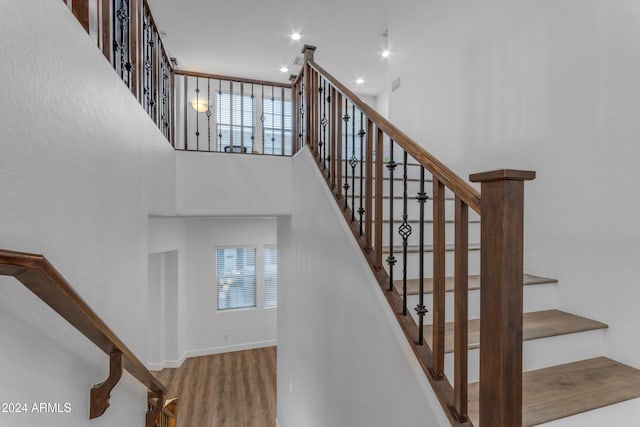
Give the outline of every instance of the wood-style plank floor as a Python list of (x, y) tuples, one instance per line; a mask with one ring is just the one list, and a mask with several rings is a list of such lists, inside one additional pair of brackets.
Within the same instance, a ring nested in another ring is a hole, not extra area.
[(274, 427), (276, 414), (276, 346), (260, 349), (220, 354), (187, 359), (179, 369), (165, 369), (154, 374), (168, 387), (167, 398), (178, 397), (178, 426), (183, 427)]

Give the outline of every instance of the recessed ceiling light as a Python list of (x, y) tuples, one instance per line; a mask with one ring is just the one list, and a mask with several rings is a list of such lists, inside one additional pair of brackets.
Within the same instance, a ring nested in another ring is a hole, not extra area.
[(280, 71), (284, 73), (288, 72), (290, 70), (285, 66), (284, 66), (280, 68)]
[(356, 81), (356, 84), (360, 85), (364, 83), (364, 80), (362, 78), (358, 78)]
[(295, 32), (291, 34), (291, 39), (294, 40), (300, 40), (301, 36), (299, 33)]
[(388, 49), (384, 49), (386, 50), (382, 51), (381, 56), (384, 58), (388, 58), (390, 54), (390, 51)]

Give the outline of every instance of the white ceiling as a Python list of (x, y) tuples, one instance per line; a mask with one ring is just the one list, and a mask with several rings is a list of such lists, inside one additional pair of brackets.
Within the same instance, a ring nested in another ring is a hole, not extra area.
[[(380, 55), (387, 41), (381, 36), (387, 27), (387, 0), (327, 0), (321, 1), (299, 0), (240, 0), (222, 1), (200, 0), (149, 0), (152, 12), (161, 32), (167, 33), (163, 38), (171, 55), (176, 57), (181, 69), (274, 81), (287, 82), (290, 74), (298, 73), (299, 67), (292, 66), (294, 59), (301, 54), (302, 45), (308, 44), (317, 46), (315, 61), (358, 94), (375, 96), (384, 89), (387, 79), (387, 62)], [(297, 30), (303, 37), (298, 41), (291, 41), (290, 34)], [(355, 81), (359, 76), (365, 80), (364, 84), (356, 85)], [(287, 65), (291, 72), (283, 73), (278, 70)]]

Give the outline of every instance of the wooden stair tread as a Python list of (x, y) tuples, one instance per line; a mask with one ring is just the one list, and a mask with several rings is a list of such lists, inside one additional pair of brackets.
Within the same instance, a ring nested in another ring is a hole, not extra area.
[[(640, 397), (640, 370), (634, 368), (604, 357), (590, 359), (523, 373), (523, 426), (528, 427), (555, 420), (632, 399)], [(478, 383), (469, 384), (469, 415), (474, 425), (478, 427)]]
[[(568, 313), (553, 309), (551, 310), (523, 313), (523, 341), (533, 340), (555, 336), (609, 328), (604, 323)], [(468, 322), (469, 349), (474, 349), (479, 348), (480, 328), (480, 319), (473, 319)], [(445, 325), (445, 353), (451, 353), (454, 351), (454, 322), (447, 322)], [(425, 339), (429, 345), (431, 345), (432, 335), (432, 325), (425, 325), (424, 333)]]
[[(523, 279), (524, 285), (556, 284), (558, 280), (530, 274), (524, 274)], [(419, 279), (409, 279), (407, 282), (407, 295), (415, 295), (419, 294)], [(475, 290), (480, 288), (480, 275), (470, 275), (468, 278), (468, 290)], [(433, 278), (424, 278), (424, 292), (425, 294), (433, 292)], [(453, 292), (454, 288), (454, 277), (445, 277), (445, 290), (448, 292)], [(396, 280), (394, 283), (394, 288), (398, 294), (402, 294), (402, 280)]]
[[(408, 245), (407, 250), (408, 253), (419, 253), (419, 245)], [(469, 243), (468, 248), (471, 251), (477, 251), (481, 249), (479, 243)], [(393, 249), (395, 255), (402, 254), (403, 250), (403, 246), (394, 246)], [(454, 243), (447, 243), (445, 249), (448, 252), (453, 252), (455, 248)], [(424, 244), (424, 252), (433, 252), (433, 245), (428, 245)], [(383, 249), (383, 253), (390, 253), (390, 247), (386, 246)]]

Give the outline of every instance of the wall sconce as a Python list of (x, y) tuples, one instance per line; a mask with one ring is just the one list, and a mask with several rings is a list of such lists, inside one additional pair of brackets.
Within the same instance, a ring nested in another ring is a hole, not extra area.
[(204, 100), (194, 99), (191, 101), (191, 105), (194, 110), (200, 113), (206, 112), (209, 108), (208, 103)]

